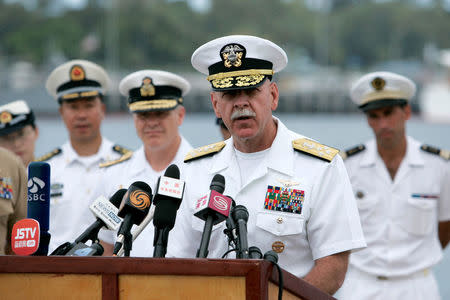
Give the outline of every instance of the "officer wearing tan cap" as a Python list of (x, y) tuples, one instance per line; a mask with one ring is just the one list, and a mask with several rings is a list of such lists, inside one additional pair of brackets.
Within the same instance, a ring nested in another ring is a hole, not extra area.
[[(103, 98), (107, 90), (109, 79), (107, 74), (103, 68), (96, 64), (85, 60), (72, 60), (58, 67), (52, 71), (47, 80), (46, 85), (47, 90), (59, 104), (59, 111), (69, 134), (69, 141), (40, 159), (50, 162), (51, 169), (51, 188), (50, 231), (52, 235), (49, 247), (49, 251), (66, 242), (73, 242), (95, 219), (89, 208), (95, 196), (94, 192), (100, 178), (100, 171), (98, 165), (103, 162), (115, 159), (124, 154), (125, 150), (119, 146), (115, 145), (101, 134), (100, 127), (105, 115), (105, 106)], [(101, 232), (100, 237), (103, 233), (107, 242), (113, 243), (113, 238), (107, 239), (111, 234)], [(112, 245), (108, 245), (104, 253), (112, 253)]]
[(349, 268), (345, 282), (338, 294), (340, 299), (440, 299), (438, 289), (433, 275), (430, 269), (442, 258), (442, 250), (450, 241), (450, 177), (449, 152), (437, 148), (422, 144), (406, 134), (406, 123), (411, 115), (410, 101), (416, 90), (415, 84), (409, 78), (390, 72), (374, 72), (361, 77), (353, 86), (350, 93), (353, 101), (366, 115), (367, 121), (374, 134), (375, 139), (350, 149), (343, 154), (346, 158), (345, 162), (355, 194), (368, 247), (360, 251), (351, 254)]
[(4, 105), (0, 107), (0, 147), (3, 147), (11, 151), (21, 158), (26, 168), (30, 162), (34, 160), (34, 154), (36, 141), (39, 135), (39, 131), (35, 123), (35, 117), (33, 111), (28, 106), (26, 102), (22, 100), (17, 100)]
[[(193, 150), (186, 157), (186, 185), (185, 194), (172, 237), (174, 242), (167, 250), (173, 256), (194, 257), (199, 246), (205, 222), (193, 216), (197, 200), (207, 194), (213, 175), (220, 174), (225, 177), (225, 195), (230, 195), (238, 204), (246, 207), (249, 213), (248, 227), (248, 245), (260, 248), (263, 253), (272, 250), (278, 252), (280, 266), (328, 293), (333, 294), (343, 282), (350, 250), (365, 246), (356, 205), (342, 159), (337, 155), (338, 151), (291, 131), (277, 118), (271, 114), (278, 107), (279, 96), (278, 85), (272, 81), (273, 74), (282, 70), (287, 65), (287, 55), (280, 47), (268, 40), (253, 36), (235, 35), (216, 39), (201, 46), (194, 53), (191, 60), (193, 67), (206, 75), (212, 86), (211, 101), (216, 117), (222, 118), (232, 137), (224, 141)], [(228, 249), (227, 237), (222, 233), (226, 226), (224, 222), (215, 226), (211, 235), (208, 257), (221, 257)]]
[[(158, 70), (142, 70), (130, 74), (121, 80), (119, 90), (127, 99), (129, 109), (133, 116), (136, 132), (143, 145), (133, 153), (127, 154), (116, 160), (102, 164), (105, 172), (103, 182), (99, 184), (100, 190), (97, 194), (111, 195), (121, 188), (128, 188), (134, 181), (143, 181), (149, 184), (155, 192), (158, 177), (164, 174), (165, 169), (171, 164), (175, 164), (179, 167), (182, 178), (184, 176), (183, 167), (183, 158), (192, 147), (186, 139), (180, 134), (179, 129), (184, 120), (185, 114), (184, 102), (183, 98), (190, 90), (190, 83), (182, 77), (170, 72)], [(154, 228), (151, 222), (133, 243), (131, 256), (153, 256), (153, 242)]]

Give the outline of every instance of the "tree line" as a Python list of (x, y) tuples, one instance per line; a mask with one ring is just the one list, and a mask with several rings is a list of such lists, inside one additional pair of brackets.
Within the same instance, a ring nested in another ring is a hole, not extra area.
[(283, 47), (291, 58), (308, 57), (315, 63), (334, 65), (345, 68), (355, 66), (363, 68), (384, 60), (413, 59), (422, 60), (424, 45), (432, 44), (439, 48), (450, 48), (450, 13), (443, 8), (445, 1), (434, 1), (428, 6), (418, 6), (415, 1), (400, 0), (394, 1), (364, 1), (338, 0), (330, 1), (327, 7), (314, 10), (303, 1), (287, 0), (211, 0), (209, 9), (205, 11), (195, 11), (184, 1), (146, 0), (108, 1), (91, 0), (81, 9), (62, 10), (56, 13), (52, 10), (60, 0), (38, 0), (35, 8), (31, 9), (18, 2), (0, 1), (0, 57), (8, 61), (23, 60), (39, 65), (49, 64), (56, 57), (69, 59), (82, 58), (102, 63), (113, 61), (120, 69), (133, 69), (146, 67), (169, 68), (173, 70), (191, 70), (190, 56), (199, 45), (214, 38), (230, 34), (251, 34), (269, 39)]

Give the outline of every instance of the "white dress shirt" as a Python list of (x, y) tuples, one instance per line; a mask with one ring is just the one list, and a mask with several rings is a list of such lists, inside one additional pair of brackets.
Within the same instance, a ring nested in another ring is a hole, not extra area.
[(363, 271), (374, 275), (393, 276), (404, 276), (434, 266), (442, 257), (442, 251), (437, 232), (439, 221), (450, 220), (450, 163), (437, 155), (426, 152), (420, 149), (420, 143), (412, 138), (407, 136), (407, 148), (406, 155), (401, 163), (393, 181), (386, 167), (377, 150), (375, 139), (368, 142), (365, 150), (348, 158), (345, 162), (355, 195), (368, 248), (351, 255), (350, 260), (351, 265)]
[[(208, 193), (211, 180), (216, 173), (225, 176), (225, 189), (224, 194), (232, 197), (238, 205), (243, 205), (248, 209), (249, 217), (247, 225), (249, 246), (257, 246), (264, 253), (273, 248), (280, 250), (280, 245), (285, 248), (279, 254), (279, 265), (297, 276), (305, 276), (314, 265), (314, 260), (337, 253), (365, 246), (357, 209), (347, 174), (342, 160), (338, 155), (330, 162), (297, 152), (293, 148), (292, 141), (302, 137), (286, 128), (282, 122), (275, 118), (278, 125), (276, 137), (268, 151), (264, 153), (264, 158), (257, 164), (253, 164), (253, 172), (246, 172), (251, 176), (242, 180), (232, 138), (228, 139), (224, 148), (214, 155), (197, 159), (187, 163), (185, 196), (178, 214), (174, 231), (169, 237), (168, 255), (178, 257), (195, 257), (200, 244), (203, 229), (205, 222), (193, 215), (196, 201)], [(266, 208), (268, 193), (278, 188), (288, 193), (302, 193), (302, 209), (279, 211), (270, 206)], [(228, 249), (227, 237), (223, 233), (225, 221), (215, 226), (212, 231), (208, 258), (220, 258)], [(236, 257), (232, 254), (230, 258)]]
[(50, 230), (51, 237), (49, 247), (49, 254), (57, 247), (66, 242), (72, 242), (96, 220), (89, 207), (95, 198), (94, 192), (100, 180), (101, 173), (99, 167), (100, 163), (118, 158), (122, 155), (113, 150), (113, 143), (103, 136), (101, 145), (98, 152), (94, 155), (86, 157), (78, 155), (72, 147), (70, 142), (66, 142), (61, 148), (62, 152), (46, 161), (50, 164), (51, 170), (51, 192), (50, 215)]
[[(154, 171), (146, 159), (143, 145), (137, 151), (135, 151), (130, 159), (120, 163), (104, 168), (102, 179), (96, 196), (103, 195), (109, 199), (117, 190), (123, 188), (127, 189), (134, 181), (142, 181), (148, 184), (151, 188), (154, 195), (158, 177), (164, 174), (164, 171)], [(133, 243), (130, 256), (152, 257), (153, 253), (153, 242), (154, 228), (151, 221), (147, 226)], [(180, 178), (184, 178), (183, 165), (183, 160), (186, 153), (192, 149), (192, 147), (187, 140), (182, 137), (180, 145), (174, 158), (169, 165), (176, 164), (180, 170)], [(108, 237), (104, 237), (107, 242), (114, 243), (116, 233), (109, 231)]]

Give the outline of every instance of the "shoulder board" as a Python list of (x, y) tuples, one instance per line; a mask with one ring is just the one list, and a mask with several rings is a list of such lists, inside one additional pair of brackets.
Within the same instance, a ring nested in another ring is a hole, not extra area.
[(134, 152), (130, 151), (128, 152), (117, 159), (115, 160), (109, 161), (102, 163), (99, 164), (99, 166), (100, 168), (104, 168), (112, 166), (118, 164), (127, 160), (131, 158)]
[(122, 155), (123, 155), (129, 152), (133, 152), (132, 151), (119, 145), (115, 145), (112, 147), (113, 151), (114, 151)]
[(359, 144), (361, 145), (358, 145), (345, 151), (340, 151), (339, 154), (344, 160), (348, 158), (365, 150), (366, 149), (364, 145), (363, 144)]
[(450, 151), (448, 150), (441, 149), (428, 145), (425, 144), (420, 147), (423, 151), (437, 155), (438, 155), (446, 160), (450, 160)]
[(293, 148), (297, 151), (313, 156), (326, 161), (331, 162), (334, 157), (338, 154), (339, 150), (334, 148), (329, 147), (305, 138), (301, 138), (296, 140), (292, 141)]
[(57, 148), (39, 157), (34, 160), (35, 161), (39, 162), (46, 161), (62, 153), (62, 149), (58, 148)]
[(225, 147), (226, 143), (223, 141), (200, 147), (192, 150), (188, 152), (184, 159), (184, 162), (192, 161), (193, 160), (212, 155), (219, 152)]

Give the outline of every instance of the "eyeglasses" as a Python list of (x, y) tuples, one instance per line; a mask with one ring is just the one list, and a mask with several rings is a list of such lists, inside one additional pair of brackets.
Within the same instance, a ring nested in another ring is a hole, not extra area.
[(0, 136), (0, 145), (11, 145), (15, 143), (16, 141), (21, 142), (25, 140), (31, 135), (34, 130), (31, 126), (27, 126), (15, 132), (8, 134)]

